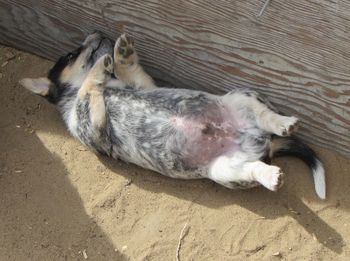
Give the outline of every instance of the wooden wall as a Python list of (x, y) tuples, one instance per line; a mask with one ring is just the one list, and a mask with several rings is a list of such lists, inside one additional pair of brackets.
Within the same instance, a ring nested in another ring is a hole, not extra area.
[(134, 36), (143, 63), (151, 74), (178, 87), (203, 89), (214, 93), (222, 93), (236, 86), (250, 86), (268, 95), (275, 104), (285, 113), (299, 116), (302, 120), (301, 137), (310, 142), (335, 150), (350, 158), (350, 0), (331, 0), (271, 1), (261, 18), (257, 16), (265, 0), (222, 0), (218, 1), (190, 0), (177, 1), (159, 0), (124, 0), (80, 0), (0, 0), (0, 42), (53, 60), (79, 44), (87, 33), (96, 30), (103, 31), (112, 38), (125, 31)]

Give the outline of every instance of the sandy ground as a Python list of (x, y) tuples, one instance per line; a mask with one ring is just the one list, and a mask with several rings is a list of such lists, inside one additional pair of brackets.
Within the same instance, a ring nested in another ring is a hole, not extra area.
[(349, 242), (350, 238), (350, 161), (333, 153), (316, 148), (325, 164), (328, 178), (328, 200), (322, 202), (315, 195), (312, 181), (307, 168), (296, 159), (281, 159), (276, 162), (287, 172), (286, 184), (277, 194), (262, 188), (245, 191), (232, 191), (206, 180), (194, 181), (173, 180), (128, 164), (95, 155), (70, 136), (54, 107), (39, 97), (31, 94), (20, 87), (17, 81), (23, 77), (44, 76), (52, 63), (38, 57), (1, 46), (0, 51), (0, 227), (0, 260), (104, 260), (174, 260), (181, 230), (187, 223), (180, 251), (180, 260), (350, 260)]

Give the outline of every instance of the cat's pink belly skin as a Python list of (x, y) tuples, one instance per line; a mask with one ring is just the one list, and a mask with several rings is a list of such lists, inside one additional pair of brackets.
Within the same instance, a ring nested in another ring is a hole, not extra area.
[(185, 136), (185, 141), (183, 150), (184, 160), (188, 166), (195, 167), (207, 165), (215, 158), (221, 155), (229, 153), (233, 153), (239, 149), (239, 145), (236, 144), (237, 130), (234, 121), (221, 116), (219, 119), (213, 119), (202, 117), (198, 118), (172, 117), (170, 120), (174, 127)]

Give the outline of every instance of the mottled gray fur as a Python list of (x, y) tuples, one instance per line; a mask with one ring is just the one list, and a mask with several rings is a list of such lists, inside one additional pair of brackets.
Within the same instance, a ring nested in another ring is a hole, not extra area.
[[(97, 152), (141, 166), (171, 177), (185, 179), (208, 178), (229, 188), (247, 188), (261, 184), (275, 192), (283, 183), (283, 174), (278, 167), (266, 164), (264, 160), (271, 157), (273, 148), (272, 135), (287, 136), (296, 129), (297, 118), (279, 115), (269, 102), (253, 91), (245, 89), (232, 91), (222, 97), (204, 92), (191, 90), (153, 87), (151, 79), (137, 63), (137, 73), (142, 74), (140, 79), (149, 79), (147, 89), (143, 89), (139, 80), (137, 86), (126, 86), (115, 80), (109, 80), (108, 69), (96, 66), (99, 58), (106, 54), (111, 55), (103, 61), (106, 67), (113, 54), (112, 44), (99, 35), (94, 34), (88, 37), (77, 51), (61, 58), (49, 74), (50, 88), (46, 91), (37, 91), (30, 80), (23, 80), (22, 85), (34, 92), (46, 96), (52, 101), (57, 104), (70, 132), (83, 143)], [(91, 104), (91, 95), (99, 95), (99, 91), (103, 97), (105, 122), (97, 128), (91, 121), (91, 107), (97, 105)], [(128, 74), (128, 79), (132, 82), (132, 69), (128, 70), (126, 62), (130, 62), (130, 68), (138, 62), (137, 57), (133, 60), (131, 55), (136, 52), (132, 51), (114, 54), (114, 59), (126, 59), (119, 63), (115, 61), (115, 66), (124, 66), (121, 71)], [(125, 36), (116, 42), (124, 48), (128, 50), (134, 46), (129, 45)], [(82, 88), (86, 88), (86, 94), (79, 96), (78, 92)], [(114, 52), (121, 50), (120, 46), (115, 46)], [(92, 72), (92, 66), (97, 68)]]

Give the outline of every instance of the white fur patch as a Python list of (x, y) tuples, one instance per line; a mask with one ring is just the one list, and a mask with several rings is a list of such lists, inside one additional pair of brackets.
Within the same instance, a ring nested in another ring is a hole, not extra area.
[(21, 80), (20, 81), (19, 83), (24, 87), (30, 91), (36, 94), (38, 94), (42, 96), (47, 96), (49, 92), (50, 80), (44, 77), (40, 77), (42, 78), (25, 78)]
[(322, 164), (319, 160), (316, 160), (316, 168), (312, 170), (313, 172), (314, 181), (315, 185), (315, 189), (318, 196), (322, 199), (326, 199), (326, 186), (325, 175), (325, 171)]

